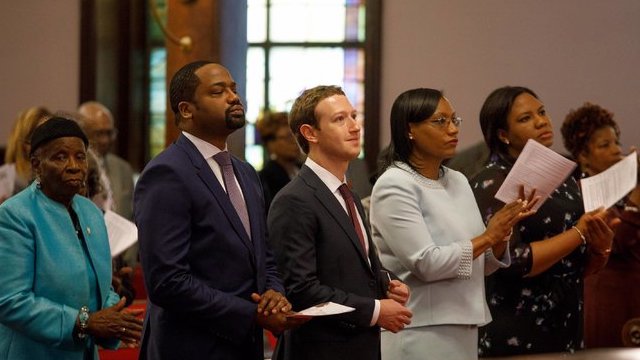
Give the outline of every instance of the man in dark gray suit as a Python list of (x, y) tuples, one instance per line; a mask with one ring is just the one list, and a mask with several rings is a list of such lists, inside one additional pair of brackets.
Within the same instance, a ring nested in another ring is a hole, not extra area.
[(360, 126), (356, 117), (356, 111), (340, 88), (335, 86), (318, 86), (302, 93), (296, 100), (290, 112), (290, 127), (302, 149), (308, 157), (298, 176), (280, 191), (273, 201), (268, 216), (270, 239), (285, 282), (286, 293), (295, 310), (330, 301), (355, 308), (353, 312), (314, 319), (287, 334), (284, 345), (280, 347), (286, 359), (380, 359), (380, 327), (396, 332), (410, 323), (411, 313), (404, 305), (409, 297), (409, 287), (397, 280), (390, 280), (390, 275), (381, 267), (374, 244), (370, 239), (369, 230), (360, 201), (345, 184), (345, 173), (350, 162), (360, 154)]

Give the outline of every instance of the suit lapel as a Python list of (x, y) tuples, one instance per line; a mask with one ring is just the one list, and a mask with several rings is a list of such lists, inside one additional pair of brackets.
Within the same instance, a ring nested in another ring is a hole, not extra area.
[[(316, 174), (307, 166), (303, 166), (298, 175), (305, 181), (308, 186), (314, 189), (314, 195), (343, 230), (360, 256), (361, 261), (369, 271), (372, 271), (367, 257), (362, 246), (349, 216), (333, 194)], [(359, 199), (356, 204), (361, 217), (364, 219), (362, 212), (360, 210)], [(368, 236), (369, 231), (366, 228)]]
[(209, 165), (195, 146), (181, 134), (175, 144), (184, 149), (190, 158), (195, 169), (197, 175), (213, 195), (214, 198), (222, 209), (226, 217), (234, 230), (245, 246), (253, 253), (253, 246), (245, 231), (241, 221), (227, 194), (222, 187)]

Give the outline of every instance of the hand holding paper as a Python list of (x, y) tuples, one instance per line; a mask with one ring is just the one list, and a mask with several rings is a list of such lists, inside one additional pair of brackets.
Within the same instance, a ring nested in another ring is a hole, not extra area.
[(530, 193), (534, 188), (541, 199), (533, 206), (533, 210), (537, 210), (545, 201), (555, 189), (562, 184), (575, 168), (577, 164), (552, 150), (530, 139), (526, 144), (508, 175), (500, 188), (496, 194), (495, 198), (504, 202), (509, 203), (519, 198), (521, 187), (524, 186), (524, 191)]
[(637, 186), (638, 159), (637, 152), (633, 152), (617, 163), (613, 165), (606, 170), (598, 174), (581, 180), (581, 184), (585, 211), (590, 211), (600, 207), (609, 208), (631, 191)]
[(296, 313), (293, 313), (287, 316), (298, 317), (300, 316), (305, 317), (309, 317), (324, 316), (335, 315), (350, 312), (355, 310), (355, 308), (331, 302), (326, 302), (308, 308), (303, 310)]

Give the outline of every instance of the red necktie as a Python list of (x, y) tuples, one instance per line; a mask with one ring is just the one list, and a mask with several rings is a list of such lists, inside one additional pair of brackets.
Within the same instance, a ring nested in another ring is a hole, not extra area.
[(365, 239), (362, 229), (358, 220), (356, 209), (352, 193), (351, 192), (346, 184), (342, 184), (338, 189), (345, 201), (347, 206), (348, 212), (359, 239), (364, 253), (366, 254), (366, 250)]

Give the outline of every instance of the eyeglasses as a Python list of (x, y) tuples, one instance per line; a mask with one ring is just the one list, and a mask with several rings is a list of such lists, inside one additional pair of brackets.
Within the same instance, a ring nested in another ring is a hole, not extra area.
[(450, 118), (449, 118), (442, 116), (440, 117), (435, 119), (429, 120), (429, 124), (430, 124), (434, 127), (442, 129), (450, 128), (449, 127), (452, 122), (453, 124), (456, 128), (459, 128), (463, 120), (462, 118), (458, 116)]

